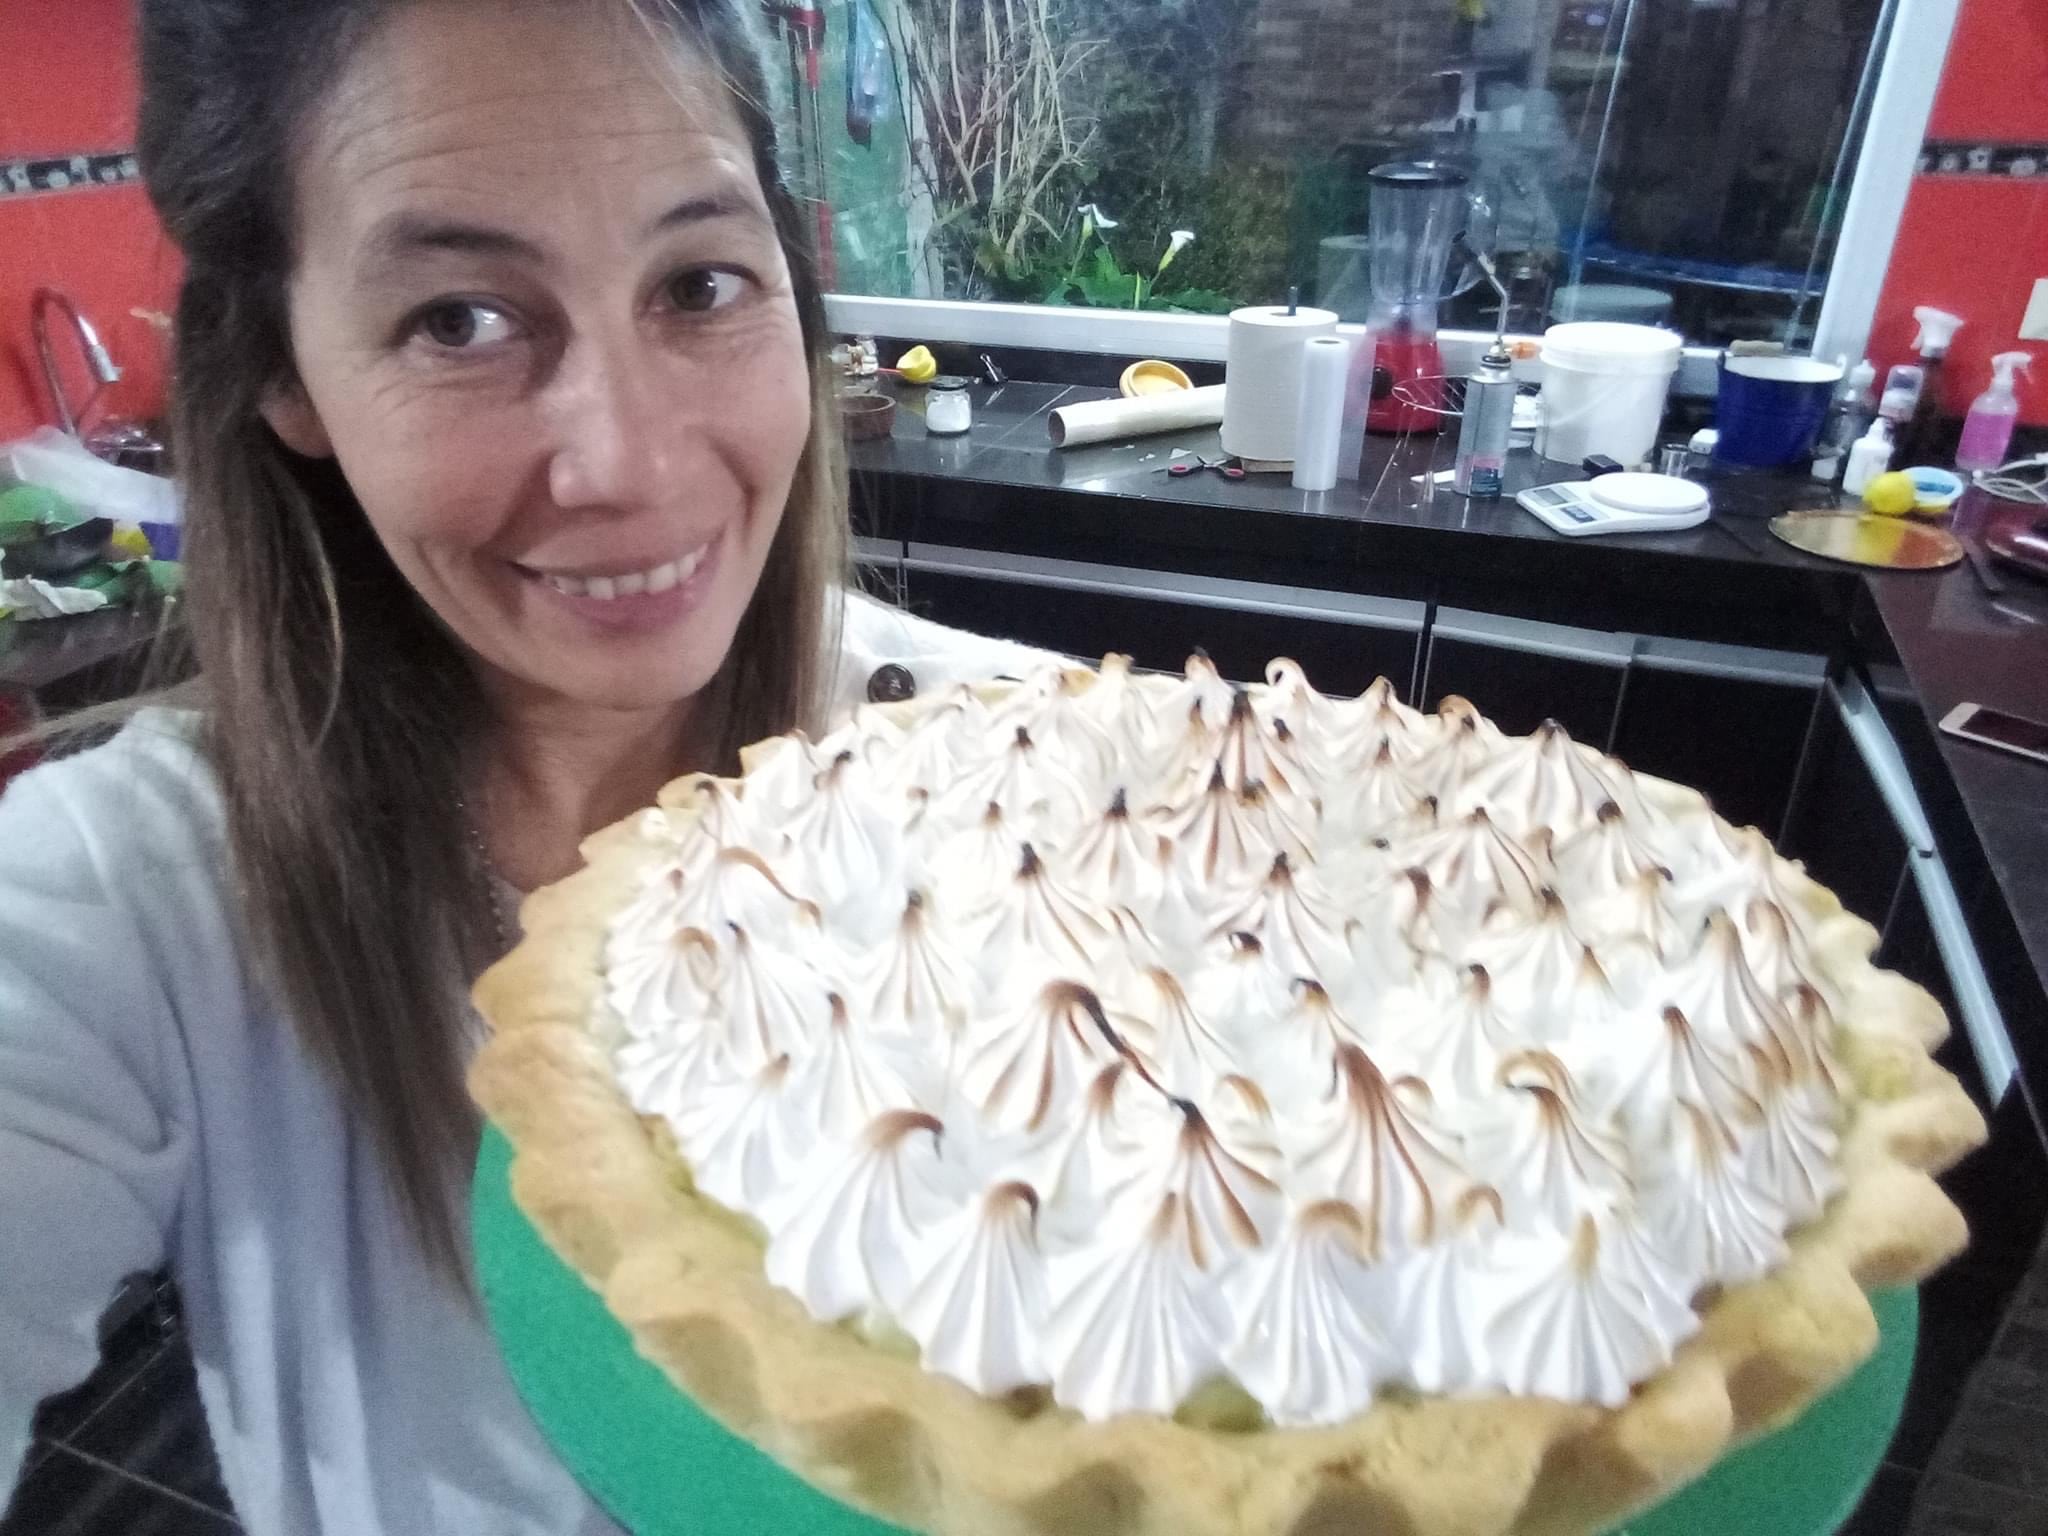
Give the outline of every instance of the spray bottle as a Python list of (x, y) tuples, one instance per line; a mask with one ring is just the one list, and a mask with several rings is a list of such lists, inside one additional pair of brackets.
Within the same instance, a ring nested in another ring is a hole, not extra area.
[(1964, 322), (1960, 316), (1926, 305), (1915, 307), (1913, 314), (1920, 327), (1915, 343), (1922, 372), (1921, 388), (1910, 419), (1897, 444), (1900, 462), (1908, 466), (1931, 463), (1939, 432), (1944, 362), (1954, 335)]
[(2013, 374), (2019, 370), (2030, 370), (2031, 355), (2023, 350), (1998, 354), (1992, 359), (1993, 377), (1990, 385), (1973, 403), (1965, 420), (1955, 466), (1966, 473), (1996, 469), (2005, 461), (2019, 410)]
[(1861, 360), (1848, 370), (1831, 406), (1811, 468), (1813, 478), (1831, 482), (1840, 478), (1849, 451), (1864, 434), (1870, 422), (1878, 414), (1878, 401), (1874, 389), (1876, 378), (1875, 367), (1867, 360)]

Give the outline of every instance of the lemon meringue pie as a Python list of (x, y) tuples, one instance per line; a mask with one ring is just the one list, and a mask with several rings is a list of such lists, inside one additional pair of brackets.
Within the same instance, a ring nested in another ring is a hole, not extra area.
[(1554, 725), (1511, 738), (1458, 698), (1424, 715), (1381, 682), (1355, 700), (1322, 697), (1292, 661), (1239, 688), (1197, 656), (1181, 678), (1139, 675), (1118, 658), (862, 710), (817, 742), (795, 734), (750, 748), (739, 780), (693, 777), (586, 845), (587, 869), (528, 902), (526, 941), (477, 988), (495, 1032), (472, 1081), (512, 1141), (519, 1202), (686, 1392), (814, 1483), (907, 1526), (968, 1536), (1051, 1531), (1480, 1533), (1589, 1530), (1701, 1471), (1736, 1441), (1792, 1416), (1867, 1353), (1875, 1334), (1861, 1287), (1915, 1280), (1961, 1246), (1962, 1222), (1930, 1178), (1982, 1137), (1975, 1109), (1928, 1055), (1947, 1025), (1925, 992), (1869, 963), (1876, 935), (1752, 829), (1731, 829), (1701, 796), (1580, 746)]

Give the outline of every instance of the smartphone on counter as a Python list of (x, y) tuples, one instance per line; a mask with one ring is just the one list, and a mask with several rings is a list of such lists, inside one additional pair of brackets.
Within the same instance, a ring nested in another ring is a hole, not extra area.
[(1939, 723), (1943, 731), (1959, 738), (2002, 749), (2048, 765), (2048, 724), (1966, 702), (1957, 705)]

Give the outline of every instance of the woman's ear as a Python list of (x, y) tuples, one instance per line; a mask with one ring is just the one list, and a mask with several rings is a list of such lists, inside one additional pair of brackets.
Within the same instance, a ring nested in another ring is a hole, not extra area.
[(318, 411), (299, 382), (293, 380), (273, 386), (266, 392), (259, 408), (268, 425), (289, 450), (303, 457), (317, 459), (333, 457), (332, 443)]

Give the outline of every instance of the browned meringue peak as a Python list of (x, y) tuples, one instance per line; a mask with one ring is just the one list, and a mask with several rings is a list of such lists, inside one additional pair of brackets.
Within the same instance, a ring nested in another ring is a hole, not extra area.
[(1103, 898), (1118, 905), (1148, 907), (1158, 901), (1171, 868), (1171, 842), (1156, 831), (1143, 827), (1129, 812), (1126, 791), (1117, 787), (1106, 811), (1083, 825), (1056, 862), (1063, 878), (1077, 888), (1100, 893)]
[(1210, 933), (1216, 939), (1238, 931), (1257, 935), (1274, 964), (1293, 976), (1332, 981), (1348, 975), (1354, 964), (1350, 939), (1357, 924), (1346, 915), (1350, 905), (1331, 892), (1311, 865), (1297, 869), (1286, 852), (1275, 855), (1261, 884), (1219, 911)]
[(1292, 978), (1273, 962), (1258, 937), (1243, 931), (1227, 934), (1221, 963), (1201, 965), (1196, 969), (1190, 1001), (1198, 1018), (1211, 1022), (1218, 1033), (1228, 1038), (1242, 1038), (1248, 1030), (1287, 1011), (1292, 999)]
[(1002, 725), (1027, 731), (1043, 756), (1064, 764), (1090, 784), (1109, 778), (1126, 746), (1097, 707), (1091, 708), (1085, 700), (1098, 684), (1095, 674), (1085, 668), (1065, 667), (1046, 671), (997, 705), (994, 714)]
[(959, 1085), (990, 1127), (1004, 1132), (1039, 1131), (1048, 1126), (1055, 1107), (1083, 1096), (1107, 1066), (1119, 1063), (1136, 1066), (1136, 1054), (1110, 1023), (1095, 992), (1075, 981), (1054, 980), (1039, 986), (967, 1049), (960, 1063)]
[[(1240, 1139), (1230, 1146), (1193, 1101), (1178, 1097), (1172, 1101), (1181, 1118), (1174, 1159), (1147, 1233), (1153, 1242), (1179, 1244), (1197, 1270), (1209, 1271), (1235, 1251), (1259, 1249), (1278, 1231), (1284, 1219), (1287, 1201), (1280, 1184), (1281, 1158), (1272, 1142)], [(1151, 1181), (1138, 1181), (1140, 1189)]]
[(1305, 976), (1290, 983), (1291, 1002), (1270, 1042), (1252, 1041), (1254, 1048), (1265, 1047), (1274, 1077), (1290, 1071), (1321, 1077), (1344, 1047), (1362, 1048), (1368, 1044), (1366, 1029), (1344, 1013), (1323, 984)]
[(1580, 899), (1573, 908), (1575, 920), (1588, 942), (1605, 952), (1613, 945), (1641, 946), (1658, 963), (1674, 962), (1692, 948), (1700, 933), (1697, 922), (1682, 915), (1676, 903), (1676, 889), (1669, 870), (1651, 865), (1607, 894)]
[(829, 904), (869, 888), (892, 874), (899, 859), (900, 840), (895, 834), (899, 820), (877, 807), (872, 778), (858, 768), (859, 752), (849, 747), (836, 752), (815, 774), (813, 794), (790, 819), (786, 832), (786, 848), (808, 872), (808, 881)]
[[(1233, 695), (1230, 712), (1209, 755), (1231, 789), (1243, 790), (1258, 784), (1277, 797), (1307, 799), (1314, 795), (1314, 783), (1299, 736), (1283, 717), (1261, 718), (1248, 691), (1238, 688)], [(1206, 774), (1192, 782), (1203, 783)]]
[(935, 1045), (950, 1041), (965, 1024), (976, 997), (969, 962), (933, 931), (928, 902), (922, 891), (910, 891), (901, 920), (865, 990), (868, 1020), (875, 1029), (901, 1032)]
[(1383, 1050), (1390, 1060), (1416, 1064), (1420, 1078), (1463, 1097), (1484, 1098), (1494, 1086), (1500, 1060), (1524, 1044), (1527, 1036), (1503, 1005), (1500, 990), (1484, 967), (1476, 964), (1465, 966), (1449, 998), (1418, 990), (1395, 1001), (1381, 1024), (1386, 1037)]
[(1574, 835), (1590, 825), (1604, 808), (1628, 792), (1597, 754), (1575, 743), (1555, 720), (1546, 720), (1531, 736), (1507, 739), (1488, 759), (1467, 763), (1450, 794), (1447, 807), (1456, 815), (1483, 805), (1512, 833), (1522, 837), (1547, 827), (1558, 840)]
[(1355, 827), (1365, 836), (1411, 836), (1435, 826), (1437, 803), (1397, 758), (1392, 743), (1382, 741), (1371, 759), (1325, 781), (1331, 819), (1341, 825)]
[(1204, 727), (1212, 734), (1220, 731), (1228, 720), (1238, 689), (1222, 677), (1207, 654), (1198, 650), (1187, 659), (1182, 681), (1167, 691), (1158, 714), (1159, 724), (1179, 735), (1189, 722)]
[(1412, 864), (1428, 874), (1438, 897), (1470, 923), (1477, 924), (1499, 903), (1531, 915), (1541, 909), (1541, 894), (1550, 884), (1549, 874), (1521, 844), (1494, 822), (1485, 807), (1478, 807), (1417, 841), (1408, 849)]
[(1726, 913), (1715, 912), (1706, 920), (1699, 948), (1687, 963), (1665, 979), (1663, 1002), (1680, 1010), (1695, 1031), (1719, 1043), (1740, 1047), (1755, 1055), (1765, 1068), (1789, 1079), (1801, 1053), (1788, 1012), (1757, 979), (1745, 959), (1737, 929)]
[(791, 889), (768, 862), (750, 847), (738, 846), (722, 848), (694, 878), (685, 879), (680, 869), (670, 872), (676, 898), (675, 917), (678, 927), (698, 927), (717, 935), (729, 921), (755, 926), (799, 924), (814, 930), (822, 919), (818, 903)]
[(1454, 694), (1441, 700), (1436, 717), (1438, 727), (1435, 740), (1414, 764), (1416, 778), (1446, 803), (1462, 784), (1468, 774), (1486, 764), (1502, 749), (1508, 739), (1468, 701)]
[[(1114, 652), (1104, 656), (1095, 671), (1093, 685), (1077, 691), (1082, 712), (1101, 727), (1124, 749), (1141, 755), (1150, 747), (1154, 725), (1155, 695), (1138, 681), (1130, 656)], [(1069, 672), (1062, 675), (1071, 684), (1077, 684), (1085, 672)]]
[(1538, 909), (1533, 915), (1510, 906), (1496, 907), (1463, 951), (1463, 959), (1488, 973), (1496, 997), (1530, 1044), (1541, 1044), (1570, 1030), (1571, 1018), (1558, 1012), (1557, 1003), (1567, 995), (1592, 955), (1569, 921), (1564, 902), (1553, 888), (1540, 891)]
[(1360, 914), (1350, 938), (1359, 981), (1381, 990), (1414, 980), (1421, 955), (1445, 953), (1463, 933), (1463, 918), (1439, 925), (1442, 904), (1426, 871), (1409, 867), (1389, 870), (1379, 882), (1368, 884), (1355, 909)]
[(1671, 877), (1662, 854), (1617, 802), (1609, 798), (1597, 807), (1592, 823), (1553, 840), (1552, 857), (1561, 890), (1573, 901), (1602, 899), (1635, 884), (1646, 870), (1662, 870), (1668, 883)]
[(1261, 806), (1247, 804), (1244, 796), (1229, 786), (1219, 765), (1212, 768), (1206, 789), (1186, 803), (1157, 805), (1147, 813), (1147, 823), (1170, 843), (1174, 865), (1183, 879), (1206, 891), (1239, 887), (1258, 878), (1274, 856), (1275, 846), (1267, 840), (1266, 817)]
[(1000, 885), (979, 908), (961, 915), (965, 930), (984, 969), (998, 977), (1014, 977), (1014, 967), (1036, 952), (1057, 966), (1072, 966), (1089, 975), (1108, 957), (1121, 938), (1108, 915), (1109, 908), (1074, 894), (1047, 869), (1030, 843), (1021, 847), (1014, 877)]
[(1843, 1183), (1837, 1161), (1840, 1102), (1831, 1089), (1812, 1084), (1801, 1084), (1774, 1071), (1761, 1073), (1759, 1100), (1761, 1132), (1754, 1143), (1758, 1169), (1767, 1186), (1780, 1192), (1793, 1223), (1802, 1223), (1818, 1216)]
[(687, 876), (694, 878), (722, 847), (748, 839), (749, 823), (736, 785), (731, 781), (700, 775), (673, 782), (663, 788), (658, 797), (664, 833), (675, 841), (678, 862)]
[(1554, 1226), (1569, 1228), (1600, 1196), (1633, 1199), (1635, 1188), (1626, 1147), (1620, 1138), (1599, 1126), (1577, 1096), (1571, 1074), (1562, 1061), (1547, 1051), (1522, 1051), (1501, 1060), (1496, 1079), (1509, 1093), (1509, 1121), (1491, 1141), (1492, 1158), (1485, 1164), (1513, 1213), (1539, 1212)]
[(983, 765), (993, 754), (994, 727), (987, 706), (964, 684), (933, 703), (915, 730), (904, 730), (887, 715), (885, 706), (863, 706), (855, 718), (870, 728), (882, 759), (874, 763), (879, 778), (902, 785), (906, 795), (921, 791), (927, 796), (942, 796), (966, 773)]
[(1706, 1112), (1732, 1143), (1740, 1133), (1762, 1122), (1762, 1105), (1756, 1093), (1754, 1063), (1740, 1043), (1713, 1040), (1694, 1028), (1679, 1007), (1667, 1006), (1661, 1016), (1668, 1048), (1661, 1085), (1669, 1100), (1692, 1103)]
[(1227, 1029), (1231, 1020), (1207, 1020), (1196, 1010), (1179, 980), (1167, 968), (1155, 966), (1144, 969), (1123, 994), (1124, 1013), (1130, 1023), (1124, 1038), (1166, 1092), (1181, 1097), (1205, 1096), (1212, 1086), (1238, 1075), (1237, 1055), (1226, 1035), (1216, 1025)]
[(1839, 995), (1815, 956), (1810, 938), (1791, 923), (1784, 908), (1761, 894), (1742, 905), (1740, 931), (1743, 952), (1761, 983), (1780, 1001), (1788, 1001), (1802, 989), (1814, 990), (1831, 1003), (1839, 1001)]
[(1094, 796), (1049, 753), (1041, 753), (1029, 728), (1019, 724), (1009, 730), (1001, 748), (977, 768), (969, 767), (943, 794), (944, 803), (956, 813), (971, 807), (976, 812), (990, 803), (999, 804), (1012, 824), (1029, 833), (1041, 826), (1069, 825), (1087, 812)]
[(1810, 939), (1816, 925), (1802, 865), (1782, 859), (1755, 827), (1733, 828), (1717, 820), (1709, 820), (1710, 833), (1699, 839), (1692, 870), (1678, 869), (1677, 901), (1698, 911), (1717, 907), (1741, 912), (1751, 898), (1760, 896), (1777, 905), (1802, 938)]
[(1392, 683), (1382, 676), (1355, 700), (1335, 699), (1316, 691), (1297, 662), (1282, 657), (1269, 664), (1262, 711), (1270, 719), (1287, 721), (1295, 737), (1303, 740), (1308, 763), (1328, 782), (1356, 774), (1386, 749), (1397, 762), (1408, 763), (1420, 756), (1431, 740), (1434, 722), (1400, 702)]
[(1347, 1042), (1336, 1048), (1330, 1092), (1312, 1112), (1289, 1159), (1293, 1197), (1304, 1202), (1327, 1198), (1344, 1200), (1361, 1211), (1368, 1257), (1375, 1261), (1385, 1255), (1428, 1244), (1436, 1238), (1443, 1214), (1475, 1183), (1460, 1160), (1460, 1141), (1434, 1123), (1432, 1099), (1426, 1086), (1412, 1077), (1389, 1081), (1360, 1046)]

